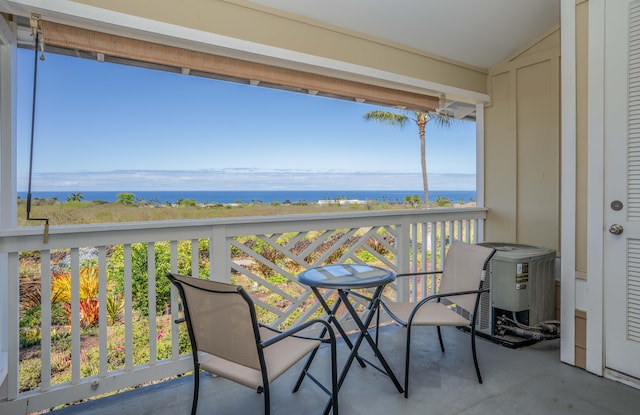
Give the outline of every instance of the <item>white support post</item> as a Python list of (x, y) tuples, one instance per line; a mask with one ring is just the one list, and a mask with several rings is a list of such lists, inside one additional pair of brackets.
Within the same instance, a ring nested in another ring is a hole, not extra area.
[[(17, 57), (16, 46), (17, 42), (15, 26), (11, 27), (4, 18), (0, 16), (0, 162), (0, 230), (9, 229), (17, 226), (16, 161), (17, 157), (16, 118), (16, 96)], [(7, 380), (9, 369), (8, 355), (10, 338), (9, 334), (10, 296), (9, 291), (10, 257), (5, 253), (0, 253), (0, 399), (7, 397)]]
[[(485, 202), (484, 198), (485, 184), (484, 180), (485, 162), (485, 155), (484, 148), (485, 140), (484, 103), (478, 103), (476, 106), (476, 206), (483, 207)], [(484, 242), (484, 220), (479, 220), (475, 232), (474, 242)]]
[(227, 228), (224, 226), (214, 226), (212, 229), (212, 233), (210, 241), (210, 278), (213, 280), (227, 283), (231, 282), (230, 278), (231, 260), (230, 246), (227, 242)]
[(562, 336), (560, 355), (562, 361), (571, 365), (575, 365), (575, 320), (576, 298), (575, 250), (576, 238), (575, 218), (576, 200), (576, 73), (576, 39), (575, 12), (576, 4), (574, 0), (563, 0), (561, 4), (561, 100), (562, 115), (561, 126), (561, 151), (562, 157), (561, 186), (562, 190), (561, 199), (561, 216), (562, 220), (561, 237), (561, 314)]
[[(605, 282), (604, 257), (604, 195), (605, 163), (605, 102), (606, 96), (605, 85), (606, 73), (605, 66), (607, 5), (612, 3), (605, 0), (590, 0), (588, 15), (588, 118), (588, 173), (587, 182), (588, 187), (587, 204), (589, 208), (587, 218), (587, 297), (585, 306), (587, 315), (586, 358), (586, 370), (600, 376), (604, 375), (605, 361), (604, 292)], [(563, 267), (562, 296), (561, 309), (564, 315), (565, 303), (565, 271)], [(564, 320), (561, 320), (563, 335), (565, 335)], [(576, 291), (575, 280), (573, 286), (574, 293)], [(574, 295), (574, 305), (577, 300)], [(575, 331), (569, 334), (574, 335)]]

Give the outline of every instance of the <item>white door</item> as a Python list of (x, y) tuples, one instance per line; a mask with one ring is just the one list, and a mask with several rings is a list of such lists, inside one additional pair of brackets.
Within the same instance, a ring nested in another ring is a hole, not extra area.
[(607, 0), (606, 5), (605, 32), (605, 68), (604, 134), (605, 138), (604, 277), (605, 367), (635, 378), (640, 378), (640, 288), (640, 0)]

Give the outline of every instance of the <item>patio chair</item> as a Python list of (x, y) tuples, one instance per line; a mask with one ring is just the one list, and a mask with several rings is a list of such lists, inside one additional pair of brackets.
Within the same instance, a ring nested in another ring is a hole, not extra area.
[[(194, 368), (194, 388), (191, 414), (195, 415), (198, 401), (200, 370), (205, 370), (211, 373), (251, 388), (264, 395), (264, 415), (270, 414), (270, 395), (269, 384), (322, 343), (329, 343), (331, 351), (331, 386), (329, 390), (312, 376), (308, 376), (331, 397), (334, 415), (338, 414), (336, 339), (332, 327), (324, 320), (311, 320), (281, 333), (258, 323), (253, 301), (243, 288), (239, 286), (168, 273), (167, 277), (178, 288), (185, 317), (175, 322), (186, 322), (192, 349)], [(315, 324), (321, 324), (330, 337), (318, 338), (309, 337), (300, 332)]]
[[(398, 274), (397, 277), (442, 273), (438, 293), (427, 297), (416, 303), (408, 302), (396, 302), (385, 300), (381, 303), (386, 312), (397, 322), (407, 328), (406, 341), (405, 374), (404, 395), (408, 399), (409, 379), (411, 334), (413, 326), (436, 326), (442, 352), (445, 351), (440, 326), (455, 326), (468, 328), (470, 333), (472, 353), (478, 382), (483, 383), (478, 364), (475, 343), (475, 335), (476, 317), (481, 294), (490, 290), (482, 288), (486, 266), (488, 262), (495, 252), (495, 249), (454, 241), (448, 250), (443, 271), (432, 271)], [(380, 316), (378, 312), (378, 325)]]

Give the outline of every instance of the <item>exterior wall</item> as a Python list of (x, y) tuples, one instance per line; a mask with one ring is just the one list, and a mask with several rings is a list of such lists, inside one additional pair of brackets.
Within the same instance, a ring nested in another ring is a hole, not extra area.
[(527, 244), (560, 250), (560, 31), (555, 30), (513, 58), (491, 69), (489, 75), (489, 86), (491, 101), (485, 112), (485, 205), (489, 210), (485, 231), (485, 240)]
[(108, 2), (101, 0), (75, 0), (75, 2), (206, 32), (214, 33), (266, 45), (364, 66), (479, 93), (486, 93), (486, 71), (428, 55), (422, 52), (394, 44), (297, 17), (243, 0), (185, 0), (178, 2), (167, 0), (112, 0)]

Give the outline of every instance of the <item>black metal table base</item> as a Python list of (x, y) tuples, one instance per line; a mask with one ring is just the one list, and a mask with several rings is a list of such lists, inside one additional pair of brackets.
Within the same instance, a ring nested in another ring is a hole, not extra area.
[[(347, 297), (352, 293), (350, 289), (335, 289), (338, 292), (339, 298), (331, 308), (316, 287), (310, 287), (316, 296), (318, 300), (328, 315), (328, 321), (334, 325), (350, 349), (350, 353), (343, 367), (338, 380), (338, 390), (340, 389), (354, 360), (358, 361), (361, 367), (366, 367), (365, 362), (389, 377), (395, 385), (398, 392), (403, 394), (404, 390), (379, 349), (376, 343), (370, 334), (368, 328), (378, 308), (382, 291), (385, 286), (377, 286), (372, 297), (367, 297), (360, 295), (357, 296), (365, 299), (369, 302), (368, 310), (363, 321)], [(352, 343), (345, 331), (336, 317), (336, 312), (341, 304), (344, 304), (348, 312), (358, 326), (359, 332), (356, 340)], [(382, 368), (359, 356), (358, 351), (364, 340), (366, 340)], [(299, 377), (293, 390), (294, 393), (299, 389), (305, 377), (310, 375), (308, 371), (318, 349), (316, 349), (310, 355)], [(322, 414), (327, 415), (331, 409), (332, 404), (330, 400)], [(325, 335), (327, 329), (323, 329), (321, 336)]]

